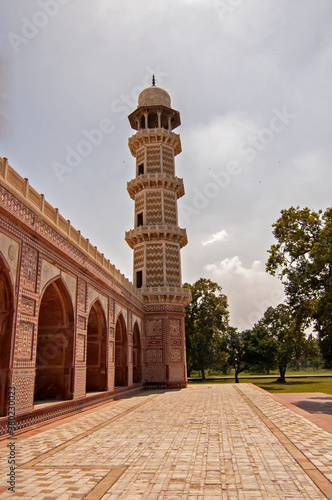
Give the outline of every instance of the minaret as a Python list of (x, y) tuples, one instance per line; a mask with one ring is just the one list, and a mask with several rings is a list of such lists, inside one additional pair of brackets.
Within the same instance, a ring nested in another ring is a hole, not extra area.
[(186, 373), (184, 315), (184, 308), (191, 300), (190, 291), (182, 287), (180, 249), (187, 244), (186, 230), (178, 226), (177, 199), (184, 195), (183, 180), (175, 176), (174, 157), (181, 152), (180, 136), (172, 131), (180, 124), (180, 113), (172, 108), (169, 94), (162, 88), (155, 86), (155, 80), (153, 76), (152, 85), (141, 92), (138, 98), (138, 106), (128, 117), (132, 128), (137, 131), (129, 140), (129, 147), (132, 154), (136, 159), (136, 175), (127, 185), (128, 194), (135, 202), (134, 229), (127, 232), (125, 239), (134, 252), (133, 265), (133, 282), (141, 291), (144, 299), (145, 317), (144, 352), (143, 360), (145, 385), (165, 387), (185, 387), (187, 382)]

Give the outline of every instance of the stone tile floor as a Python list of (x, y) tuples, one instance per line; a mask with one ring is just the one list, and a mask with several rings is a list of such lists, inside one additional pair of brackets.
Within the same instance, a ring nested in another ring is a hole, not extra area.
[(128, 499), (235, 499), (253, 500), (264, 499), (332, 499), (332, 435), (273, 399), (250, 384), (216, 384), (203, 386), (195, 385), (176, 391), (146, 391), (101, 405), (89, 411), (65, 418), (16, 437), (15, 450), (17, 461), (15, 494), (7, 491), (9, 439), (2, 442), (0, 449), (0, 498), (69, 499), (106, 500), (115, 498)]

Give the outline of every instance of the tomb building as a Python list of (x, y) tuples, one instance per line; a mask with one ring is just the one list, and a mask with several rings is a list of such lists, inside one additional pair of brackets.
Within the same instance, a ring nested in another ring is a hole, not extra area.
[(125, 234), (126, 241), (133, 250), (133, 284), (78, 230), (36, 190), (9, 165), (7, 158), (0, 158), (0, 434), (7, 434), (12, 424), (9, 419), (9, 408), (15, 409), (15, 426), (16, 430), (105, 401), (124, 391), (139, 390), (144, 387), (185, 387), (187, 383), (185, 347), (184, 308), (190, 301), (190, 291), (182, 287), (180, 250), (187, 242), (186, 231), (178, 226), (177, 201), (184, 193), (183, 181), (175, 175), (174, 157), (181, 152), (180, 136), (172, 131), (180, 124), (180, 113), (172, 108), (169, 94), (154, 84), (140, 93), (137, 109), (129, 115), (130, 124), (136, 132), (129, 140), (130, 151), (136, 159), (135, 177), (128, 183), (127, 190), (134, 203), (134, 227)]

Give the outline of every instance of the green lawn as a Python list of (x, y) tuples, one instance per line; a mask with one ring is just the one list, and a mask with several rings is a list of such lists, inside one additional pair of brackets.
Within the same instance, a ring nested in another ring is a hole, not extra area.
[[(332, 377), (322, 377), (292, 378), (288, 378), (288, 380), (286, 375), (286, 384), (276, 382), (276, 379), (252, 378), (240, 378), (240, 383), (252, 383), (271, 393), (290, 393), (313, 392), (322, 392), (332, 395)], [(200, 380), (194, 381), (192, 380), (188, 382), (189, 384), (196, 383), (204, 384), (221, 383), (234, 383), (234, 379), (230, 378), (231, 379), (208, 380), (204, 382)]]
[[(317, 369), (309, 368), (303, 368), (299, 369), (291, 368), (286, 370), (286, 377), (290, 375), (298, 376), (305, 375), (332, 375), (332, 369), (325, 369), (321, 368)], [(220, 371), (212, 370), (207, 368), (206, 373), (206, 378), (213, 377), (219, 377), (223, 378), (226, 376)], [(241, 377), (252, 376), (256, 376), (254, 375), (260, 376), (264, 374), (259, 373), (255, 373), (243, 371), (239, 376)], [(274, 376), (279, 377), (279, 370), (271, 370), (268, 376)], [(196, 378), (200, 378), (201, 376), (200, 372), (196, 371), (192, 371), (191, 377)], [(234, 372), (235, 371), (231, 370), (227, 377), (234, 377)]]
[(286, 384), (276, 382), (272, 379), (247, 379), (241, 380), (242, 384), (245, 381), (253, 383), (258, 386), (269, 392), (274, 393), (290, 393), (313, 392), (320, 392), (327, 393), (332, 395), (332, 377), (317, 378), (313, 377), (307, 377), (309, 378), (296, 379), (286, 378)]

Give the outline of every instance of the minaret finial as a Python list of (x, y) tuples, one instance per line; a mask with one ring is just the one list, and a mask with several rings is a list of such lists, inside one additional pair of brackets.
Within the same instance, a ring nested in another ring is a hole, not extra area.
[(153, 73), (152, 80), (152, 86), (155, 86), (155, 76)]

